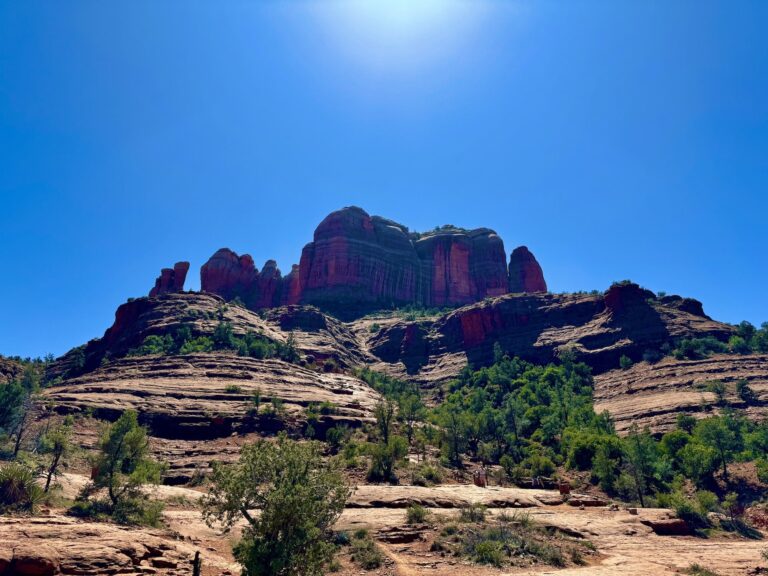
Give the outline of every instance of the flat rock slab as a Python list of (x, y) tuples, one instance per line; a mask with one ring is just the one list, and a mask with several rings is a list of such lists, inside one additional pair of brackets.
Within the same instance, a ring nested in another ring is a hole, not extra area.
[[(61, 515), (31, 517), (0, 517), (0, 576), (38, 576), (69, 575), (94, 576), (149, 573), (170, 576), (191, 574), (195, 548), (185, 543), (174, 541), (168, 532), (119, 526), (107, 523), (90, 522)], [(212, 558), (209, 554), (203, 560), (210, 565), (219, 565), (224, 570), (228, 566), (219, 558)]]
[(357, 487), (347, 504), (347, 508), (406, 508), (415, 504), (430, 508), (459, 508), (475, 504), (493, 508), (532, 508), (544, 506), (537, 496), (542, 495), (551, 501), (556, 492), (552, 491), (496, 487), (481, 488), (473, 485), (444, 485), (432, 487), (426, 487), (402, 485), (398, 486), (383, 486), (367, 485)]

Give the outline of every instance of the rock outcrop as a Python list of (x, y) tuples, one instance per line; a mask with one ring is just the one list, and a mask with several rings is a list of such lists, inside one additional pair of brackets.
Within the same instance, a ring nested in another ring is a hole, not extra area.
[[(750, 355), (719, 355), (697, 360), (678, 360), (669, 356), (656, 363), (638, 362), (627, 370), (616, 370), (595, 376), (595, 411), (608, 410), (614, 419), (617, 431), (626, 432), (633, 423), (641, 428), (648, 426), (656, 433), (665, 432), (675, 428), (677, 415), (683, 412), (702, 418), (718, 412), (718, 400), (714, 393), (708, 390), (707, 383), (716, 380), (724, 382), (728, 391), (726, 398), (729, 406), (735, 408), (751, 419), (758, 421), (768, 416), (768, 355), (754, 354)], [(746, 380), (756, 397), (749, 404), (736, 395), (735, 388), (738, 380)]]
[(19, 377), (23, 371), (23, 367), (19, 362), (0, 356), (0, 384), (4, 384)]
[(158, 296), (164, 294), (184, 291), (184, 285), (188, 271), (190, 266), (190, 262), (177, 262), (173, 268), (163, 268), (160, 275), (156, 280), (155, 285), (151, 290), (149, 294), (150, 297)]
[[(40, 517), (0, 517), (0, 576), (49, 576), (60, 575), (103, 576), (117, 574), (152, 574), (173, 576), (192, 573), (192, 562), (196, 549), (190, 543), (172, 541), (162, 530), (118, 526), (104, 522), (89, 522), (59, 514)], [(226, 563), (205, 551), (205, 561), (223, 573)]]
[(507, 293), (511, 284), (519, 291), (530, 292), (547, 291), (541, 268), (527, 248), (514, 251), (514, 283), (510, 279), (503, 242), (495, 232), (489, 229), (465, 230), (447, 225), (425, 234), (410, 233), (403, 225), (368, 213), (358, 207), (348, 207), (330, 214), (317, 227), (312, 241), (303, 248), (299, 266), (293, 267), (289, 276), (282, 277), (274, 261), (268, 261), (260, 274), (249, 255), (240, 256), (226, 248), (220, 250), (201, 268), (201, 290), (219, 295), (228, 300), (238, 297), (251, 309), (269, 308), (285, 304), (313, 304), (347, 318), (357, 316), (375, 309), (412, 305), (431, 307), (459, 306)]
[(645, 350), (657, 350), (664, 344), (688, 337), (712, 336), (725, 341), (733, 332), (733, 327), (664, 304), (653, 298), (654, 294), (631, 283), (613, 285), (604, 295), (510, 294), (460, 308), (436, 319), (397, 323), (386, 326), (369, 339), (369, 349), (384, 363), (381, 370), (392, 371), (392, 365), (399, 365), (404, 373), (425, 383), (444, 380), (454, 376), (468, 362), (476, 366), (488, 364), (493, 360), (493, 347), (497, 342), (505, 352), (536, 363), (552, 362), (566, 348), (574, 351), (579, 359), (589, 364), (597, 374), (619, 367), (619, 358), (624, 354), (636, 361), (640, 361)]
[(542, 269), (535, 257), (526, 246), (520, 246), (513, 251), (510, 257), (508, 273), (509, 277), (509, 292), (514, 293), (530, 293), (547, 292), (547, 288)]
[(228, 301), (237, 297), (241, 298), (244, 302), (252, 297), (252, 292), (257, 284), (258, 273), (252, 257), (246, 254), (239, 256), (233, 251), (227, 248), (221, 248), (201, 267), (201, 291), (217, 294)]

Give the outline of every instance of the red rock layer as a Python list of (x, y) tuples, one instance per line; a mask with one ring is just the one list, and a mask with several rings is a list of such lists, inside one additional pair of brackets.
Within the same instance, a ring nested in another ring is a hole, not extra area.
[(155, 286), (150, 290), (149, 297), (157, 296), (168, 293), (180, 292), (183, 291), (186, 277), (190, 266), (190, 262), (179, 262), (175, 264), (173, 269), (167, 268), (162, 269), (160, 276), (156, 279)]

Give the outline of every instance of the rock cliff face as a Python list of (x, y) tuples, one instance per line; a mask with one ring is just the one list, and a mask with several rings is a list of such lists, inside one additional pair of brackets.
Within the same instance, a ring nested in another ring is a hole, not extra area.
[(544, 278), (542, 269), (535, 257), (526, 246), (520, 246), (513, 251), (510, 257), (509, 266), (509, 292), (514, 293), (528, 293), (547, 292), (547, 286)]
[(164, 294), (183, 291), (186, 277), (190, 266), (190, 262), (177, 262), (173, 268), (165, 268), (161, 270), (161, 274), (156, 280), (155, 285), (151, 290), (149, 294), (150, 297), (158, 296)]
[(457, 309), (434, 320), (397, 323), (383, 328), (368, 343), (371, 352), (382, 360), (381, 370), (390, 371), (393, 364), (401, 366), (404, 377), (416, 378), (425, 383), (444, 380), (453, 376), (468, 362), (477, 366), (488, 364), (493, 360), (493, 345), (497, 342), (506, 353), (537, 363), (551, 362), (566, 348), (572, 349), (580, 360), (589, 364), (598, 374), (618, 367), (620, 357), (625, 354), (635, 361), (641, 360), (644, 350), (658, 350), (662, 344), (689, 337), (711, 336), (725, 341), (733, 331), (732, 327), (659, 301), (652, 292), (643, 289), (633, 283), (613, 285), (604, 295), (510, 294)]
[(512, 284), (520, 291), (547, 291), (541, 268), (527, 248), (514, 251), (514, 284), (510, 279), (503, 242), (494, 231), (483, 228), (469, 231), (449, 226), (424, 234), (411, 234), (405, 226), (377, 216), (371, 216), (359, 207), (349, 207), (332, 213), (323, 220), (315, 231), (313, 241), (304, 247), (299, 264), (284, 278), (273, 261), (268, 261), (260, 274), (249, 255), (239, 256), (228, 249), (220, 249), (201, 269), (201, 289), (228, 299), (238, 297), (251, 309), (269, 308), (285, 304), (313, 304), (350, 318), (377, 308), (409, 305), (436, 307), (464, 305), (507, 293)]

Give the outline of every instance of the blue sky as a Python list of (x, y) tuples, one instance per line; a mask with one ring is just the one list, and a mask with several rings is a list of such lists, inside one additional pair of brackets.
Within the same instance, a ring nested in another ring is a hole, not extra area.
[(363, 0), (56, 2), (0, 0), (0, 343), (0, 354), (13, 355), (59, 354), (104, 332), (122, 301), (147, 293), (160, 269), (184, 258), (192, 263), (189, 286), (199, 287), (198, 267), (220, 246), (252, 254), (259, 265), (270, 257), (288, 271), (324, 214), (352, 203), (421, 231), (444, 223), (495, 228), (509, 251), (524, 243), (538, 256), (552, 291), (604, 289), (614, 280), (630, 278), (649, 288), (700, 298), (709, 314), (727, 322), (768, 320), (766, 248), (768, 231), (768, 1), (665, 1)]

